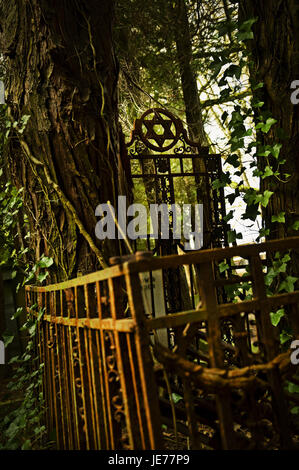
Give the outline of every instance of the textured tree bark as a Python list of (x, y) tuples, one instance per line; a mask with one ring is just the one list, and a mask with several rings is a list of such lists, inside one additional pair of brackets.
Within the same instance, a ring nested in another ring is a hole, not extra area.
[(6, 71), (6, 97), (12, 121), (19, 121), (23, 115), (31, 116), (23, 134), (16, 130), (9, 140), (6, 151), (8, 175), (18, 187), (24, 187), (25, 209), (29, 220), (31, 245), (37, 258), (43, 253), (54, 257), (57, 270), (51, 277), (52, 281), (64, 279), (105, 266), (107, 258), (119, 252), (117, 241), (98, 242), (95, 237), (95, 209), (98, 204), (109, 201), (114, 205), (120, 189), (125, 192), (127, 188), (119, 151), (119, 131), (117, 115), (117, 89), (118, 69), (114, 54), (112, 36), (113, 2), (106, 0), (97, 1), (45, 0), (1, 0), (0, 47), (5, 59)]
[[(204, 129), (203, 122), (202, 113), (197, 84), (196, 74), (192, 67), (192, 47), (186, 0), (177, 0), (174, 2), (170, 2), (169, 6), (173, 17), (174, 33), (178, 63), (179, 67), (185, 107), (186, 119), (191, 140), (198, 142), (203, 146), (207, 146), (207, 140)], [(210, 206), (206, 188), (205, 179), (201, 177), (196, 177), (196, 183), (198, 190), (198, 195), (204, 206), (204, 248), (211, 245), (210, 236), (211, 229), (210, 222)], [(206, 172), (205, 163), (203, 159), (197, 159), (193, 161), (194, 171), (199, 172)]]
[(203, 145), (207, 144), (203, 125), (202, 114), (197, 86), (196, 75), (192, 67), (192, 50), (189, 23), (187, 13), (187, 9), (185, 0), (177, 0), (174, 2), (170, 2), (173, 4), (174, 28), (177, 56), (180, 72), (185, 106), (186, 118), (191, 139), (199, 142)]
[[(265, 145), (279, 142), (283, 143), (281, 154), (286, 161), (282, 171), (292, 176), (284, 178), (288, 182), (280, 182), (275, 176), (261, 181), (262, 190), (268, 189), (274, 192), (269, 204), (264, 212), (265, 223), (271, 227), (269, 238), (278, 238), (299, 234), (291, 228), (295, 221), (299, 221), (299, 105), (292, 104), (290, 98), (292, 91), (290, 87), (292, 81), (298, 79), (299, 71), (299, 5), (297, 0), (240, 0), (240, 12), (241, 20), (258, 16), (258, 21), (253, 25), (254, 39), (248, 42), (248, 46), (252, 54), (253, 63), (251, 73), (252, 79), (264, 82), (264, 88), (258, 91), (259, 98), (265, 103), (264, 108), (270, 111), (278, 122), (271, 129), (269, 133), (261, 136)], [(285, 224), (271, 224), (271, 216), (281, 212), (285, 212)], [(283, 142), (279, 137), (279, 128), (282, 128), (287, 137)], [(275, 165), (274, 157), (271, 162)]]

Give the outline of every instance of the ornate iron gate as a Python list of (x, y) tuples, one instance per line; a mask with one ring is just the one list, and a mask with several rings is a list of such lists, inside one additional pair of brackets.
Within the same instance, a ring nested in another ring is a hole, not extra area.
[[(174, 203), (195, 205), (199, 203), (203, 204), (203, 248), (228, 246), (227, 233), (230, 227), (225, 220), (226, 215), (224, 189), (213, 189), (213, 182), (222, 176), (221, 156), (217, 154), (209, 154), (209, 149), (189, 139), (182, 121), (166, 110), (158, 108), (153, 108), (146, 111), (141, 117), (135, 121), (130, 141), (127, 145), (131, 166), (132, 177), (134, 184), (134, 202), (141, 202), (149, 207), (152, 202), (159, 205), (163, 203), (169, 207)], [(195, 291), (190, 300), (186, 293), (189, 289), (188, 284), (193, 283), (193, 277), (190, 266), (186, 269), (179, 265), (177, 270), (162, 271), (163, 273), (152, 273), (144, 274), (143, 287), (150, 290), (147, 313), (154, 317), (182, 310), (194, 308), (199, 298), (199, 292)], [(154, 254), (161, 256), (182, 253), (184, 252), (183, 240), (176, 240), (173, 235), (174, 228), (173, 217), (169, 216), (169, 239), (163, 239), (160, 230), (158, 239), (152, 239), (149, 234), (146, 240), (135, 240), (135, 250), (149, 250)], [(162, 281), (163, 291), (155, 305), (155, 285), (159, 286)], [(166, 345), (172, 339), (168, 337), (162, 342)], [(194, 219), (189, 230), (194, 231)], [(193, 285), (190, 290), (193, 294)]]
[[(204, 212), (204, 241), (203, 248), (222, 246), (227, 246), (227, 232), (229, 227), (224, 218), (226, 214), (224, 193), (223, 188), (213, 189), (212, 183), (222, 175), (221, 157), (217, 154), (209, 154), (208, 148), (190, 140), (181, 120), (168, 111), (160, 108), (153, 108), (146, 111), (141, 117), (135, 121), (130, 141), (127, 146), (131, 163), (132, 176), (135, 187), (142, 182), (144, 186), (144, 195), (148, 204), (153, 203), (159, 204), (164, 203), (170, 205), (176, 203), (202, 203)], [(149, 236), (147, 240), (147, 248), (160, 255), (177, 254), (177, 244), (184, 251), (183, 243), (172, 238), (173, 226), (170, 226), (170, 240), (158, 239), (153, 247)], [(140, 202), (140, 194), (135, 194), (134, 202)]]

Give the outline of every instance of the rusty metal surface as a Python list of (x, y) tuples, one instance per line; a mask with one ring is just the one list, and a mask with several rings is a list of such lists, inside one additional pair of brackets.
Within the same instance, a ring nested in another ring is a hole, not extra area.
[(63, 283), (45, 287), (26, 286), (26, 299), (28, 312), (33, 310), (36, 315), (43, 307), (46, 311), (38, 325), (37, 342), (40, 363), (44, 363), (43, 392), (46, 404), (46, 422), (49, 436), (57, 441), (57, 449), (152, 449), (160, 447), (161, 437), (161, 425), (152, 426), (159, 420), (158, 398), (155, 381), (148, 382), (152, 369), (145, 374), (146, 369), (152, 364), (149, 348), (145, 348), (146, 340), (139, 333), (142, 324), (134, 305), (131, 305), (130, 288), (126, 294), (125, 278), (119, 276), (120, 270), (108, 268), (106, 271), (83, 277)]
[[(170, 256), (151, 260), (127, 263), (126, 267), (131, 273), (161, 269), (175, 269), (179, 266), (193, 266), (193, 283), (188, 282), (190, 301), (194, 285), (198, 287), (199, 296), (196, 308), (157, 318), (147, 319), (147, 327), (150, 332), (166, 329), (171, 332), (173, 343), (169, 350), (156, 341), (154, 348), (156, 359), (167, 371), (175, 393), (182, 396), (187, 403), (184, 419), (189, 422), (189, 435), (194, 449), (203, 447), (228, 449), (241, 448), (290, 448), (292, 444), (291, 433), (290, 404), (296, 405), (296, 397), (284, 393), (285, 381), (295, 375), (296, 367), (290, 363), (291, 350), (283, 352), (279, 339), (279, 329), (272, 326), (269, 313), (283, 306), (288, 314), (286, 321), (296, 339), (299, 325), (298, 315), (299, 291), (270, 294), (265, 286), (265, 272), (271, 268), (271, 255), (278, 250), (282, 255), (299, 247), (299, 237), (222, 249), (209, 250), (178, 256)], [(223, 303), (219, 290), (226, 286), (239, 286), (241, 295), (245, 283), (246, 290), (252, 292), (249, 299)], [(219, 281), (217, 263), (224, 260), (232, 265), (225, 278)]]
[[(44, 363), (43, 392), (47, 406), (46, 423), (50, 436), (56, 435), (58, 449), (162, 449), (164, 445), (161, 433), (161, 423), (172, 428), (171, 412), (175, 410), (176, 428), (190, 440), (191, 449), (207, 448), (289, 448), (291, 441), (289, 409), (296, 404), (296, 396), (284, 392), (284, 380), (292, 378), (297, 368), (290, 364), (290, 351), (282, 351), (279, 341), (279, 329), (272, 327), (269, 313), (284, 306), (288, 315), (286, 320), (294, 333), (294, 338), (299, 336), (298, 306), (299, 290), (269, 294), (265, 288), (264, 276), (274, 252), (287, 253), (299, 248), (299, 236), (288, 239), (221, 249), (208, 250), (159, 258), (139, 255), (113, 261), (124, 263), (98, 273), (48, 287), (26, 286), (27, 309), (37, 304), (33, 310), (46, 309), (37, 329), (37, 346), (40, 362)], [(156, 318), (146, 313), (140, 278), (141, 273), (177, 269), (179, 266), (190, 273), (186, 291), (193, 308)], [(253, 295), (238, 302), (223, 302), (219, 290), (229, 286), (240, 286), (240, 293), (244, 283)], [(167, 329), (172, 339), (169, 348), (161, 346), (156, 333)], [(230, 261), (232, 268), (219, 282), (218, 265), (221, 260)], [(169, 385), (172, 392), (183, 398), (180, 406), (169, 402)]]

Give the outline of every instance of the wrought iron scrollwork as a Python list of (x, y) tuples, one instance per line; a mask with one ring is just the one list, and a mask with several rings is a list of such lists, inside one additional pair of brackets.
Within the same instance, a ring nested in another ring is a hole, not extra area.
[(106, 357), (106, 361), (108, 368), (108, 382), (116, 384), (117, 382), (118, 387), (118, 391), (112, 398), (112, 403), (115, 409), (114, 415), (114, 419), (119, 422), (121, 415), (124, 415), (124, 406), (121, 392), (120, 387), (120, 377), (117, 368), (116, 348), (113, 334), (110, 330), (105, 333), (105, 340), (111, 353)]
[(184, 135), (182, 134), (179, 139), (179, 142), (182, 144), (178, 147), (175, 147), (174, 149), (174, 153), (177, 154), (191, 153), (192, 152), (192, 148), (191, 146), (186, 144), (186, 142), (184, 138)]

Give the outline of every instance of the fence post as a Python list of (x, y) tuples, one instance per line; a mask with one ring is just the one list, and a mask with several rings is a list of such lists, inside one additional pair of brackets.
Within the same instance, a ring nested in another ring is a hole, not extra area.
[[(162, 439), (161, 422), (159, 403), (157, 386), (153, 366), (153, 361), (150, 348), (149, 334), (147, 330), (145, 314), (143, 304), (140, 281), (138, 273), (127, 272), (125, 276), (129, 305), (132, 317), (136, 322), (135, 339), (137, 359), (142, 392), (145, 416), (147, 423), (149, 441), (148, 442), (148, 450), (163, 449)], [(130, 265), (128, 262), (128, 272)]]
[[(221, 328), (214, 282), (214, 274), (212, 261), (200, 264), (199, 271), (199, 284), (203, 305), (208, 310), (208, 339), (210, 362), (211, 368), (223, 368), (223, 352), (221, 346)], [(216, 403), (219, 419), (220, 432), (223, 448), (224, 450), (235, 449), (235, 442), (233, 426), (233, 420), (231, 406), (231, 393), (227, 390), (223, 390), (223, 392), (216, 394)]]

